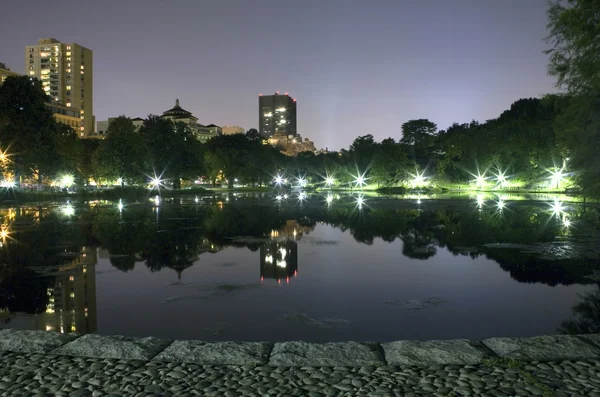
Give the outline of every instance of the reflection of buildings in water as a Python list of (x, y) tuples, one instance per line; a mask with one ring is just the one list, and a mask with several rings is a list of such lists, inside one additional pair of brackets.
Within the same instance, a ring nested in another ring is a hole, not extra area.
[[(198, 250), (198, 255), (205, 253), (216, 253), (222, 250), (224, 247), (214, 244), (204, 237)], [(197, 257), (190, 261), (180, 261), (168, 266), (166, 266), (176, 271), (179, 281), (182, 276), (182, 272), (186, 269), (194, 265), (199, 258)]]
[(273, 229), (271, 232), (271, 239), (281, 240), (294, 239), (299, 240), (304, 234), (308, 234), (314, 230), (314, 226), (300, 226), (296, 220), (287, 220), (285, 224), (277, 230)]
[(296, 220), (289, 220), (277, 230), (271, 230), (271, 241), (261, 244), (260, 249), (260, 263), (261, 281), (265, 278), (277, 279), (279, 282), (284, 278), (288, 283), (290, 278), (296, 276), (298, 272), (298, 253), (297, 240), (313, 231), (315, 226), (300, 226)]
[(45, 313), (36, 316), (35, 328), (50, 331), (57, 331), (63, 333), (77, 332), (82, 333), (96, 332), (97, 327), (96, 292), (95, 268), (98, 258), (97, 248), (89, 248), (83, 247), (80, 255), (70, 263), (59, 267), (57, 272), (52, 274), (53, 280), (48, 287), (47, 291), (49, 300)]
[(290, 240), (285, 241), (271, 241), (261, 244), (260, 249), (260, 265), (261, 281), (265, 278), (277, 279), (279, 281), (284, 278), (288, 283), (290, 278), (297, 275), (298, 261), (297, 242)]

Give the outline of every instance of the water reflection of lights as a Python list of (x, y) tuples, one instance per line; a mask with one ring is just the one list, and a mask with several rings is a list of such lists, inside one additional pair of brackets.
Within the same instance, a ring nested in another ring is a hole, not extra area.
[(122, 211), (124, 207), (124, 203), (123, 205), (122, 199), (119, 199), (118, 208), (119, 212), (123, 212)]
[(477, 205), (479, 209), (483, 209), (482, 208), (485, 204), (485, 200), (483, 196), (484, 195), (478, 194), (476, 197), (476, 199)]
[(71, 216), (75, 214), (75, 210), (73, 206), (71, 204), (67, 204), (61, 208), (62, 213), (67, 216)]
[(276, 266), (280, 268), (285, 268), (283, 269), (287, 268), (287, 264), (286, 261), (282, 260), (278, 260), (276, 263)]
[(265, 256), (265, 262), (271, 264), (273, 263), (273, 256), (269, 254)]
[(328, 195), (326, 198), (326, 202), (327, 204), (331, 204), (333, 201), (333, 197), (332, 195)]
[(506, 179), (505, 173), (500, 170), (498, 170), (498, 172), (496, 175), (496, 180), (498, 184), (500, 184), (501, 187), (504, 187), (507, 182), (507, 177)]
[(154, 202), (157, 206), (160, 205), (160, 196), (156, 195), (154, 199)]
[(497, 202), (496, 206), (497, 206), (498, 211), (502, 211), (506, 206), (506, 205), (503, 199), (501, 197)]
[(283, 196), (281, 195), (277, 195), (276, 198), (277, 201), (279, 201), (283, 200)]
[(288, 199), (288, 195), (286, 194), (284, 194), (283, 197), (283, 199)]
[(305, 192), (300, 192), (298, 195), (298, 200), (301, 201), (305, 200), (306, 198), (307, 197)]
[(357, 205), (358, 209), (362, 209), (363, 204), (364, 206), (365, 201), (364, 197), (361, 195), (356, 198), (356, 207)]
[(561, 201), (559, 201), (556, 197), (552, 205), (551, 203), (551, 208), (554, 215), (560, 216), (564, 211), (564, 207)]
[(285, 259), (287, 254), (287, 250), (285, 248), (281, 247), (282, 248), (278, 248), (280, 249), (278, 250), (281, 256), (282, 260), (284, 260)]
[(3, 223), (0, 228), (0, 237), (4, 243), (5, 239), (10, 236), (10, 229), (8, 225), (4, 225)]
[(297, 182), (297, 186), (298, 188), (302, 188), (307, 186), (307, 182), (306, 178), (302, 177), (298, 177), (297, 179), (296, 177)]
[(570, 219), (565, 216), (562, 221), (564, 227), (566, 228), (570, 228), (572, 224), (570, 220)]

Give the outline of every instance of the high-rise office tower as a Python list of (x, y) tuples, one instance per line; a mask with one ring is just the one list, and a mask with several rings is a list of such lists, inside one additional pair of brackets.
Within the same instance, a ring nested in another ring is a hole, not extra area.
[(289, 96), (287, 92), (282, 96), (278, 92), (273, 95), (264, 96), (260, 93), (259, 100), (259, 132), (264, 136), (268, 137), (276, 135), (297, 135), (296, 116), (296, 100)]
[(27, 46), (25, 50), (25, 74), (40, 79), (44, 90), (54, 101), (62, 103), (67, 107), (71, 107), (80, 111), (80, 123), (78, 135), (82, 137), (89, 137), (94, 131), (93, 100), (93, 54), (91, 50), (74, 43), (63, 43), (53, 38), (45, 38), (39, 40), (37, 45)]

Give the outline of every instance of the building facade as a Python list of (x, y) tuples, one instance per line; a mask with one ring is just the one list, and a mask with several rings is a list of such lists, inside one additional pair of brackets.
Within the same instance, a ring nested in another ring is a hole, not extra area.
[(222, 134), (224, 135), (243, 134), (245, 133), (245, 131), (242, 127), (236, 126), (223, 126), (222, 129)]
[(0, 63), (0, 86), (8, 76), (18, 76), (19, 74), (10, 70), (4, 63)]
[[(94, 138), (104, 139), (108, 133), (108, 129), (110, 125), (117, 117), (112, 117), (107, 120), (97, 122), (95, 133), (89, 137)], [(137, 132), (144, 124), (144, 119), (138, 117), (131, 119), (133, 126)]]
[(192, 113), (182, 108), (179, 103), (179, 99), (177, 99), (174, 107), (166, 111), (159, 117), (170, 120), (174, 122), (179, 122), (187, 125), (198, 139), (203, 143), (214, 137), (219, 135), (221, 132), (219, 127), (213, 124), (206, 126), (198, 123), (198, 118), (192, 115)]
[(94, 131), (93, 100), (93, 52), (89, 49), (75, 43), (63, 43), (53, 38), (39, 39), (38, 44), (25, 47), (25, 74), (31, 77), (35, 77), (41, 80), (44, 91), (51, 97), (52, 101), (63, 103), (67, 107), (71, 107), (80, 111), (80, 117), (79, 136), (84, 138), (92, 135)]
[(259, 130), (260, 134), (266, 137), (271, 137), (275, 135), (281, 135), (285, 136), (297, 134), (296, 112), (297, 106), (296, 100), (289, 96), (287, 92), (281, 96), (278, 92), (273, 95), (264, 96), (260, 93), (259, 98)]
[(47, 104), (48, 108), (52, 111), (54, 117), (57, 122), (67, 125), (73, 129), (80, 136), (81, 119), (81, 115), (79, 110), (72, 107), (68, 107), (63, 104), (59, 102), (52, 102)]

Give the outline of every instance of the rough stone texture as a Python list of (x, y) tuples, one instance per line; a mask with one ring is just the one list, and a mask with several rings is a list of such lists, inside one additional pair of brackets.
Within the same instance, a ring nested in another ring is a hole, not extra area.
[(6, 351), (30, 353), (45, 353), (57, 348), (79, 337), (77, 334), (62, 334), (53, 332), (22, 330), (6, 329), (0, 330), (0, 350)]
[(562, 336), (544, 336), (529, 338), (493, 338), (482, 341), (483, 343), (499, 356), (505, 358), (525, 359), (529, 360), (546, 361), (572, 360), (600, 358), (600, 348), (584, 341), (576, 336)]
[(268, 364), (274, 366), (351, 366), (374, 365), (385, 365), (377, 344), (349, 342), (317, 344), (302, 342), (284, 342), (275, 344), (271, 353)]
[(272, 344), (255, 342), (222, 342), (212, 343), (200, 341), (175, 341), (162, 352), (154, 358), (155, 361), (178, 362), (190, 362), (207, 365), (257, 365), (266, 364)]
[(441, 364), (477, 364), (481, 363), (486, 359), (496, 357), (493, 353), (480, 342), (476, 342), (468, 340), (450, 340), (446, 341), (399, 341), (387, 343), (382, 343), (386, 361), (388, 365), (418, 365)]
[(149, 360), (166, 348), (171, 341), (161, 339), (152, 337), (142, 338), (135, 338), (123, 336), (102, 336), (94, 334), (87, 334), (51, 352), (54, 354), (91, 357), (123, 359)]
[(587, 342), (592, 344), (600, 348), (600, 334), (589, 334), (587, 335), (580, 335), (579, 337)]

